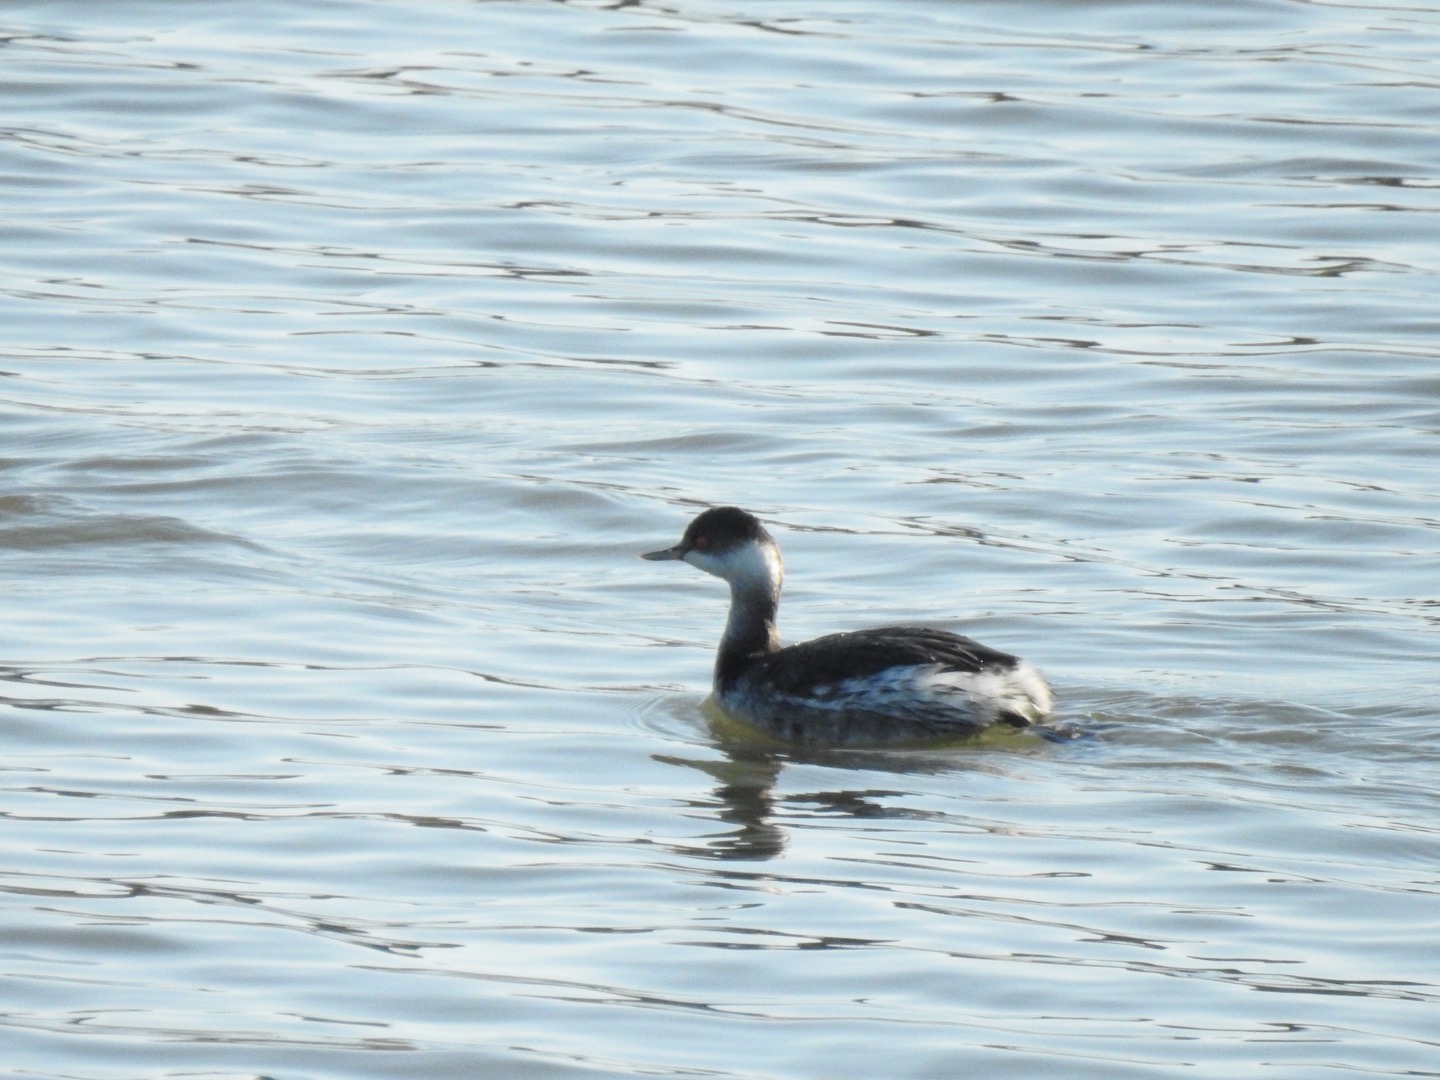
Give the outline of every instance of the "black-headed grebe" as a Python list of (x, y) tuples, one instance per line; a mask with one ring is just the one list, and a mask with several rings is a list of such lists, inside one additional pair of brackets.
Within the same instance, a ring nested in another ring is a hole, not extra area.
[(1052, 708), (1052, 693), (1046, 680), (1031, 663), (947, 631), (918, 627), (888, 627), (834, 634), (782, 648), (775, 625), (784, 571), (778, 546), (757, 518), (737, 507), (708, 509), (693, 520), (676, 546), (640, 556), (649, 560), (681, 560), (730, 583), (731, 607), (714, 668), (714, 697), (723, 711), (768, 733), (801, 744), (852, 745), (924, 740), (971, 734), (997, 723), (1023, 728), (1046, 717)]

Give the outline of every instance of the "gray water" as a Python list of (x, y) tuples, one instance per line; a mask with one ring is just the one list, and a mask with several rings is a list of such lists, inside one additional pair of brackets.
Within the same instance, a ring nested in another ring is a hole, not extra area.
[[(21, 1078), (382, 1077), (1028, 1078), (1440, 1076), (1440, 747), (1437, 742), (1440, 342), (1440, 5), (1419, 3), (884, 1), (150, 3), (9, 3), (0, 13), (0, 564), (5, 600), (0, 636), (0, 1072)], [(944, 626), (1029, 657), (1054, 679), (1070, 742), (1015, 736), (929, 751), (800, 754), (748, 742), (703, 704), (725, 591), (688, 567), (639, 562), (710, 503), (740, 503), (765, 517), (787, 555), (786, 638), (903, 620)]]

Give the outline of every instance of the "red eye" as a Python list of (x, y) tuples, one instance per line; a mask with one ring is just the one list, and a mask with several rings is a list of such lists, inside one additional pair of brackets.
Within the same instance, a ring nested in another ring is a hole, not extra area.
[(694, 548), (701, 550), (708, 548), (710, 541), (708, 536), (703, 535), (696, 538), (693, 544)]

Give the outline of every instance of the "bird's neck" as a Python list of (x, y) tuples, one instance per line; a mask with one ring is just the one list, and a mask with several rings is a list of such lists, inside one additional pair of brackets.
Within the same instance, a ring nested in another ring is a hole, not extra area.
[(758, 654), (765, 654), (777, 651), (780, 645), (776, 622), (779, 602), (779, 581), (766, 581), (762, 583), (732, 584), (730, 611), (717, 656), (715, 671), (716, 688), (728, 687), (738, 677), (748, 659)]

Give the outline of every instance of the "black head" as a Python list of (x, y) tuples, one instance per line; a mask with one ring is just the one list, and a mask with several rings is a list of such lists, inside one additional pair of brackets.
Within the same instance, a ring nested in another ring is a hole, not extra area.
[(688, 549), (722, 553), (755, 541), (773, 541), (757, 517), (737, 507), (729, 506), (709, 509), (697, 516), (686, 529), (681, 544)]
[(671, 548), (645, 554), (643, 558), (655, 560), (666, 559), (680, 560), (693, 552), (708, 555), (722, 555), (758, 541), (773, 545), (773, 540), (756, 517), (737, 507), (719, 507), (704, 511), (693, 520), (687, 528), (679, 544)]

